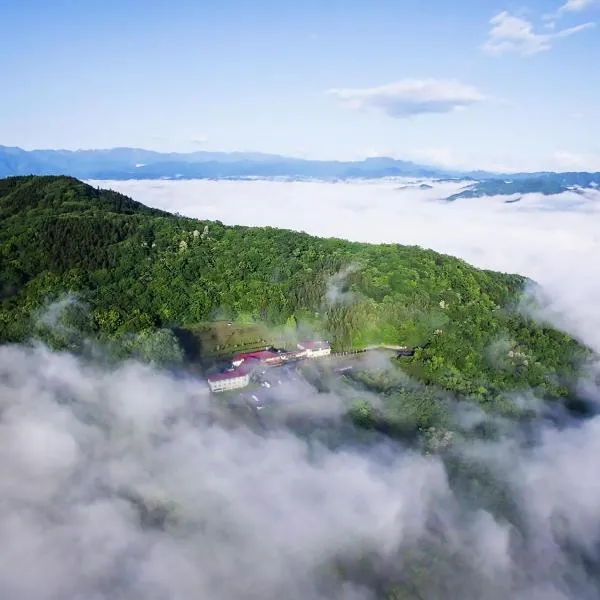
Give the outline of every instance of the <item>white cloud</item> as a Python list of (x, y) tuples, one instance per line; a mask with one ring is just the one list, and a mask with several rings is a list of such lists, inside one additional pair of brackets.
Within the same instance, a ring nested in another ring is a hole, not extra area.
[(594, 6), (600, 5), (600, 0), (568, 0), (555, 11), (555, 12), (544, 15), (542, 19), (548, 21), (546, 27), (554, 28), (556, 24), (555, 21), (570, 13), (578, 13)]
[(504, 11), (495, 16), (490, 22), (492, 26), (486, 42), (482, 49), (491, 54), (517, 53), (523, 55), (533, 55), (545, 51), (550, 50), (554, 41), (560, 38), (568, 37), (582, 31), (592, 28), (595, 24), (589, 22), (551, 33), (535, 33), (532, 22)]
[[(0, 508), (0, 587), (11, 598), (203, 598), (226, 600), (247, 598), (250, 589), (256, 598), (352, 598), (366, 600), (369, 596), (351, 585), (345, 594), (341, 586), (322, 597), (317, 590), (322, 562), (349, 548), (377, 548), (382, 557), (406, 537), (422, 536), (429, 504), (449, 492), (441, 464), (411, 453), (398, 453), (393, 468), (385, 468), (366, 453), (311, 451), (307, 442), (287, 432), (274, 430), (272, 435), (258, 435), (243, 427), (230, 428), (213, 414), (212, 424), (208, 418), (208, 397), (196, 381), (179, 381), (133, 364), (114, 372), (89, 369), (71, 357), (4, 346), (0, 350), (0, 491), (3, 499)], [(143, 525), (143, 520), (159, 522), (168, 516), (163, 526)]]
[(598, 0), (567, 0), (559, 9), (559, 13), (566, 12), (579, 12), (584, 10), (598, 3)]
[(420, 114), (433, 113), (445, 113), (470, 106), (485, 100), (485, 96), (475, 88), (455, 81), (428, 79), (422, 80), (405, 80), (373, 88), (333, 89), (326, 92), (338, 99), (343, 106), (355, 109), (377, 109), (394, 118), (404, 118)]

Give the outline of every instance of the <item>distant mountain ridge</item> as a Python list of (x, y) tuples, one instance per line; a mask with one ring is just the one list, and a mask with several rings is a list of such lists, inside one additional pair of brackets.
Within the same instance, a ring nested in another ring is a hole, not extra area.
[(117, 148), (105, 150), (24, 150), (20, 148), (0, 146), (0, 177), (19, 175), (65, 175), (88, 179), (146, 179), (278, 177), (312, 178), (328, 180), (333, 179), (374, 178), (400, 176), (433, 178), (453, 176), (449, 171), (385, 157), (368, 158), (361, 161), (333, 161), (311, 160), (251, 152), (218, 152), (164, 153), (134, 148)]
[(600, 188), (600, 173), (571, 172), (567, 173), (516, 174), (505, 178), (496, 177), (472, 183), (457, 193), (447, 198), (451, 201), (468, 198), (479, 198), (488, 196), (507, 195), (522, 195), (535, 193), (547, 196), (555, 195), (567, 192), (582, 193), (587, 190)]
[[(136, 148), (125, 148), (78, 150), (28, 150), (0, 145), (0, 177), (20, 175), (66, 175), (88, 180), (221, 179), (265, 178), (308, 179), (327, 181), (397, 177), (440, 180), (465, 180), (465, 188), (446, 199), (480, 198), (488, 196), (539, 193), (546, 195), (600, 188), (600, 173), (573, 172), (569, 173), (542, 172), (534, 173), (494, 173), (483, 171), (454, 171), (386, 157), (373, 157), (358, 161), (336, 161), (312, 160), (255, 152), (220, 152), (200, 151), (188, 153), (164, 153)], [(420, 187), (421, 191), (432, 189), (424, 182)]]

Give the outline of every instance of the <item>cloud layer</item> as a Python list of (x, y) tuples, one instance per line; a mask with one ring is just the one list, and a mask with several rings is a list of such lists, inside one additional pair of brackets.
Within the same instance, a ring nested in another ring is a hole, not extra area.
[(405, 80), (373, 88), (335, 89), (329, 90), (328, 94), (336, 97), (343, 106), (354, 109), (378, 109), (393, 118), (404, 118), (426, 113), (445, 113), (470, 106), (485, 100), (485, 96), (474, 87), (454, 81), (427, 79), (421, 80)]
[(308, 445), (284, 431), (265, 438), (244, 428), (231, 430), (207, 421), (208, 399), (197, 383), (181, 382), (133, 364), (112, 372), (89, 369), (71, 357), (7, 347), (0, 349), (0, 391), (2, 418), (0, 425), (0, 489), (3, 501), (0, 510), (0, 592), (4, 598), (26, 599), (44, 597), (111, 599), (134, 598), (319, 598), (317, 568), (346, 546), (393, 548), (404, 535), (418, 535), (429, 502), (447, 487), (441, 467), (418, 456), (403, 456), (394, 470), (377, 470), (371, 460), (352, 453), (318, 453), (310, 458)]
[(531, 55), (550, 50), (554, 41), (560, 38), (565, 38), (585, 30), (595, 27), (594, 23), (589, 22), (551, 33), (544, 34), (535, 32), (531, 22), (521, 17), (516, 16), (504, 11), (492, 18), (490, 22), (492, 26), (488, 35), (488, 39), (482, 48), (487, 52), (493, 54), (515, 53), (523, 55)]

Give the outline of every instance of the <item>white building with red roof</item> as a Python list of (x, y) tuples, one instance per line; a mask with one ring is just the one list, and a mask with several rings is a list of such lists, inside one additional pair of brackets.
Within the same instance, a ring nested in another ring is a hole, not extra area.
[(250, 381), (250, 374), (247, 369), (237, 368), (221, 372), (212, 374), (207, 377), (209, 387), (212, 392), (222, 392), (245, 387), (249, 385)]

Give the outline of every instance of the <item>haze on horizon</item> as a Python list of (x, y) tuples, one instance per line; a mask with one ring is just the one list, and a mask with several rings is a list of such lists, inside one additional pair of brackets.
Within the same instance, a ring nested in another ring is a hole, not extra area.
[(0, 99), (0, 144), (30, 148), (76, 148), (143, 147), (162, 151), (225, 150), (257, 151), (312, 158), (353, 159), (384, 155), (457, 169), (479, 168), (499, 171), (548, 170), (600, 170), (600, 109), (597, 101), (600, 79), (596, 58), (600, 54), (599, 7), (597, 0), (533, 0), (523, 7), (508, 6), (491, 0), (454, 5), (438, 0), (423, 3), (386, 0), (287, 3), (259, 0), (250, 4), (239, 0), (214, 3), (176, 0), (168, 6), (158, 0), (72, 3), (68, 0), (27, 0), (5, 6), (0, 24), (0, 72), (9, 90)]

